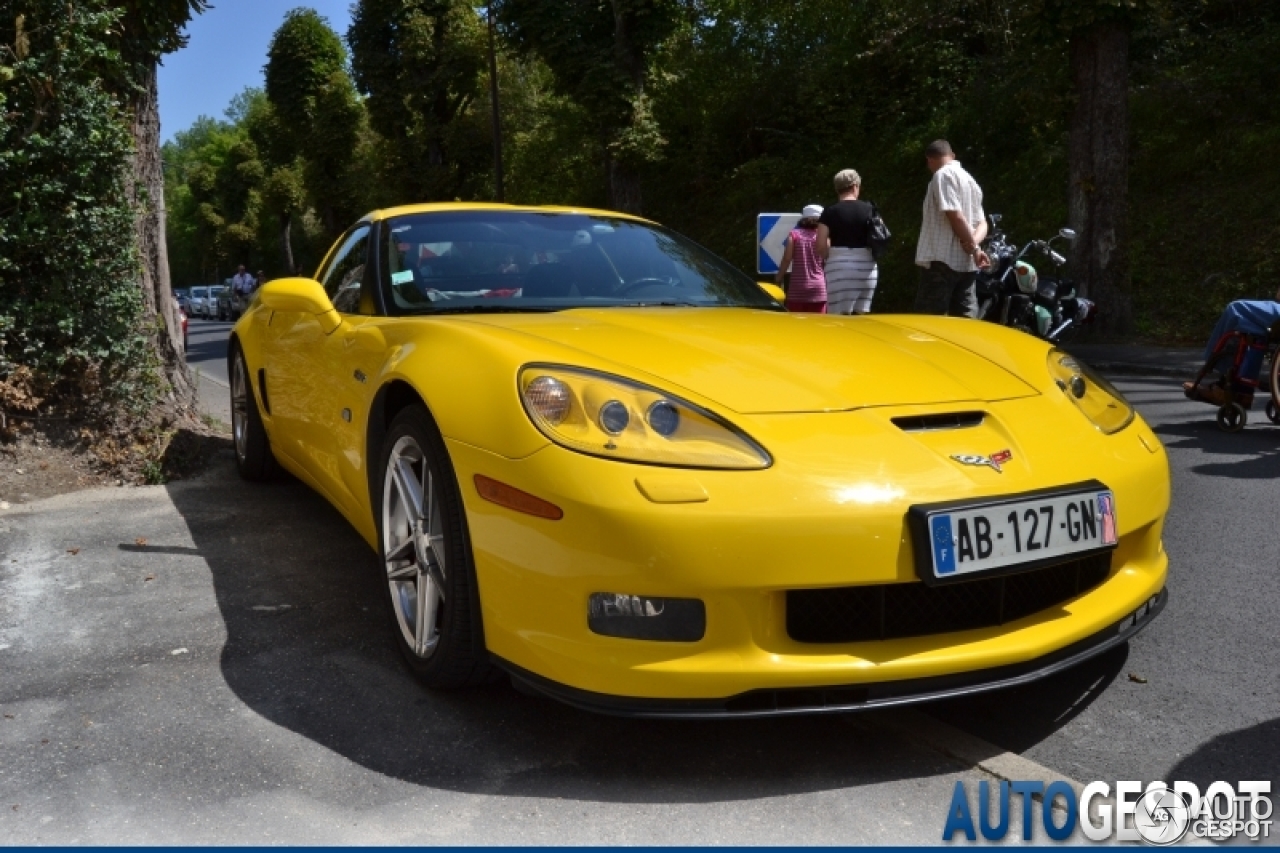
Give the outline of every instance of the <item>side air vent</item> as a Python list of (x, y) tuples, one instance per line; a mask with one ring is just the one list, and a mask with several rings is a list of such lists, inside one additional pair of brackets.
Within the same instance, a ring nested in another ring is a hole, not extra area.
[(908, 416), (893, 418), (892, 422), (903, 431), (910, 432), (935, 431), (972, 428), (982, 425), (986, 414), (982, 412), (958, 412), (956, 413), (935, 414), (916, 416)]
[(265, 374), (265, 369), (259, 369), (258, 374), (259, 389), (263, 407), (267, 415), (271, 415), (271, 410), (269, 400), (267, 393), (267, 388)]

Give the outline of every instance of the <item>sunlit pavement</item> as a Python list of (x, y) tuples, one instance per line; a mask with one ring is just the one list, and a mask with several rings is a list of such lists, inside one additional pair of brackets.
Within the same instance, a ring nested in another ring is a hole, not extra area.
[[(888, 734), (883, 715), (701, 723), (643, 722), (593, 716), (517, 693), (505, 684), (451, 694), (418, 688), (399, 662), (385, 624), (373, 557), (324, 501), (290, 479), (255, 487), (238, 481), (228, 452), (201, 480), (142, 489), (112, 489), (62, 496), (0, 515), (0, 843), (784, 843), (937, 843), (955, 780), (991, 777), (906, 732)], [(1128, 647), (1033, 686), (925, 707), (928, 714), (1075, 780), (1184, 779), (1196, 781), (1280, 778), (1280, 649), (1275, 643), (1280, 539), (1275, 520), (1275, 481), (1280, 475), (1280, 429), (1264, 422), (1232, 436), (1215, 429), (1212, 408), (1186, 402), (1171, 379), (1118, 380), (1168, 445), (1176, 494), (1165, 537), (1172, 564), (1168, 610)], [(192, 361), (225, 381), (226, 324), (193, 322)]]

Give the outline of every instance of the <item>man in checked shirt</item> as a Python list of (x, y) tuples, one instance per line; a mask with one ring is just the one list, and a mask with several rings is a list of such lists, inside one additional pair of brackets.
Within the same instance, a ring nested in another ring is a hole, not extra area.
[(990, 261), (979, 245), (987, 234), (986, 216), (982, 206), (983, 194), (978, 184), (956, 159), (953, 151), (947, 140), (937, 140), (928, 146), (925, 153), (928, 166), (933, 173), (923, 206), (923, 221), (917, 249), (916, 264), (922, 268), (914, 308), (916, 313), (977, 317), (977, 300), (975, 290), (976, 270), (990, 266)]

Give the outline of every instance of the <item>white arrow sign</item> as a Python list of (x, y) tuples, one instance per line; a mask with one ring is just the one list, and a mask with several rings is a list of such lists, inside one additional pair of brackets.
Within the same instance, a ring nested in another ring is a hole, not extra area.
[(763, 213), (758, 215), (757, 222), (758, 257), (758, 272), (764, 274), (777, 272), (783, 256), (786, 242), (791, 231), (796, 227), (801, 215), (793, 213)]

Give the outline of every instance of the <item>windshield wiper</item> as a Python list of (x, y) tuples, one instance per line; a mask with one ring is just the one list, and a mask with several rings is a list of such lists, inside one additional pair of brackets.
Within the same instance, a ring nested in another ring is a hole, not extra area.
[(645, 301), (629, 303), (619, 303), (609, 307), (716, 307), (712, 304), (698, 303), (687, 301), (661, 300), (659, 301)]
[(496, 305), (459, 305), (455, 306), (447, 306), (414, 312), (417, 316), (429, 316), (445, 314), (492, 313), (547, 313), (565, 310), (565, 306), (518, 306)]

